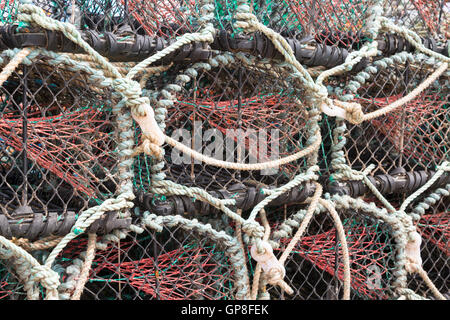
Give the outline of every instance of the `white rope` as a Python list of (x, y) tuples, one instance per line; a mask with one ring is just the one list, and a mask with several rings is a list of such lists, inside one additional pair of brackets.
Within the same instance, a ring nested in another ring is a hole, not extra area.
[(230, 162), (216, 159), (202, 154), (167, 136), (165, 136), (165, 141), (172, 146), (195, 159), (203, 162), (209, 165), (216, 166), (222, 168), (232, 169), (237, 170), (262, 170), (271, 168), (275, 168), (288, 163), (292, 162), (310, 154), (312, 152), (319, 148), (321, 143), (321, 139), (320, 132), (316, 132), (315, 136), (315, 140), (312, 144), (296, 153), (281, 159), (266, 162), (251, 164), (240, 163)]

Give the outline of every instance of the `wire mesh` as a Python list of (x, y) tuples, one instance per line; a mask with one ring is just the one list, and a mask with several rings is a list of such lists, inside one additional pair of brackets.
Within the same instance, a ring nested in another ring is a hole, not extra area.
[[(0, 89), (0, 235), (25, 248), (43, 265), (60, 239), (72, 233), (82, 214), (122, 195), (125, 189), (134, 193), (127, 208), (106, 210), (85, 232), (97, 234), (97, 246), (80, 299), (93, 300), (178, 300), (232, 300), (250, 296), (258, 270), (249, 250), (257, 239), (247, 234), (246, 224), (224, 213), (224, 205), (209, 201), (199, 189), (220, 200), (235, 201), (231, 207), (244, 219), (249, 219), (255, 207), (269, 195), (264, 190), (278, 190), (317, 167), (316, 177), (296, 186), (265, 206), (275, 257), (280, 258), (298, 230), (315, 190), (313, 180), (324, 186), (327, 201), (336, 201), (333, 195), (348, 196), (372, 204), (374, 212), (386, 206), (364, 183), (353, 178), (336, 179), (336, 160), (342, 140), (342, 156), (349, 168), (362, 172), (375, 165), (368, 178), (397, 211), (405, 200), (432, 178), (444, 161), (450, 161), (449, 75), (447, 70), (419, 94), (390, 113), (356, 124), (318, 112), (312, 92), (261, 30), (248, 34), (235, 25), (242, 1), (210, 1), (213, 8), (211, 24), (216, 31), (212, 41), (184, 45), (144, 69), (137, 78), (143, 96), (148, 99), (165, 134), (201, 154), (229, 162), (255, 164), (290, 157), (311, 147), (320, 132), (320, 146), (310, 154), (266, 170), (239, 170), (211, 165), (166, 144), (161, 160), (153, 154), (131, 152), (130, 140), (137, 146), (147, 137), (126, 107), (127, 95), (117, 92), (117, 75), (57, 32), (56, 36), (21, 21), (20, 1), (6, 0), (1, 2), (1, 65), (5, 67), (22, 47), (33, 46), (34, 53), (7, 77)], [(284, 37), (310, 77), (344, 63), (349, 54), (372, 42), (369, 32), (373, 7), (381, 2), (384, 17), (417, 33), (429, 50), (448, 58), (448, 24), (450, 12), (446, 1), (308, 0), (246, 1), (258, 22)], [(188, 34), (205, 32), (205, 9), (203, 1), (191, 0), (33, 0), (47, 17), (75, 26), (84, 41), (103, 54), (124, 78), (142, 60), (165, 49)], [(329, 97), (358, 103), (365, 114), (384, 108), (408, 95), (435, 72), (438, 62), (415, 50), (407, 40), (391, 33), (379, 34), (377, 55), (362, 59), (362, 66), (329, 77), (323, 81)], [(342, 299), (346, 277), (343, 245), (332, 217), (321, 209), (315, 213), (284, 264), (286, 284), (294, 290), (291, 296), (280, 286), (262, 279), (257, 288), (272, 299)], [(343, 225), (350, 263), (350, 299), (397, 299), (400, 237), (389, 219), (374, 218), (366, 209), (336, 207)], [(424, 202), (427, 210), (411, 223), (423, 240), (420, 250), (422, 266), (439, 292), (446, 296), (449, 292), (448, 240), (449, 232), (448, 170), (404, 209), (411, 217)], [(45, 288), (32, 289), (28, 273), (19, 267), (21, 260), (2, 244), (0, 248), (0, 299), (46, 298)], [(60, 282), (58, 290), (61, 299), (72, 296), (87, 257), (88, 239), (82, 236), (70, 240), (51, 266)], [(408, 274), (405, 286), (424, 298), (434, 298), (433, 292), (418, 274)], [(182, 186), (176, 191), (153, 187), (163, 180)], [(40, 45), (17, 44), (28, 36)], [(281, 238), (273, 235), (288, 230)], [(259, 215), (255, 222), (264, 224)]]

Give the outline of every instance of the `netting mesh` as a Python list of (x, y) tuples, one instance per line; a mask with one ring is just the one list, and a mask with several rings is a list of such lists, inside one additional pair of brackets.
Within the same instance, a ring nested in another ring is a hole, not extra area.
[(440, 299), (449, 298), (449, 258), (450, 164), (449, 62), (448, 29), (450, 10), (447, 1), (311, 0), (302, 1), (264, 0), (113, 0), (1, 1), (0, 73), (0, 299), (178, 300), (293, 299)]
[[(83, 74), (64, 74), (64, 70), (51, 70), (47, 67), (42, 68), (39, 63), (25, 68), (21, 71), (16, 71), (2, 86), (2, 113), (0, 138), (2, 142), (2, 176), (1, 189), (5, 201), (2, 207), (4, 214), (9, 214), (25, 204), (32, 208), (33, 212), (22, 212), (23, 214), (38, 213), (46, 214), (54, 209), (58, 212), (87, 207), (96, 200), (105, 199), (115, 192), (114, 172), (116, 164), (115, 137), (111, 123), (112, 119), (111, 108), (107, 102), (108, 94), (99, 94), (83, 89)], [(37, 78), (29, 82), (28, 77)]]
[[(109, 246), (106, 250), (98, 251), (92, 265), (92, 270), (84, 294), (83, 299), (157, 299), (166, 300), (189, 299), (234, 299), (234, 291), (231, 282), (233, 278), (233, 270), (227, 261), (224, 249), (207, 239), (183, 232), (178, 229), (172, 230), (168, 228), (159, 234), (149, 234), (144, 237), (134, 237)], [(86, 245), (86, 241), (81, 241), (69, 247), (60, 263), (63, 266), (70, 265), (71, 259), (76, 258)]]

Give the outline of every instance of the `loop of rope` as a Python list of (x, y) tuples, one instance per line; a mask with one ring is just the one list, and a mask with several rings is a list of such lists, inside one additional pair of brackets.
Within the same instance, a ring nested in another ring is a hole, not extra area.
[[(354, 102), (345, 102), (334, 99), (332, 103), (335, 106), (342, 108), (346, 112), (338, 114), (344, 115), (345, 120), (346, 120), (353, 124), (359, 124), (365, 121), (369, 121), (373, 119), (387, 114), (406, 104), (414, 99), (427, 88), (448, 69), (448, 63), (442, 63), (431, 75), (418, 86), (406, 95), (387, 106), (375, 111), (365, 114), (363, 113), (361, 104)], [(327, 112), (328, 115), (335, 115), (330, 112)], [(338, 112), (337, 110), (333, 110), (332, 106), (331, 111)]]

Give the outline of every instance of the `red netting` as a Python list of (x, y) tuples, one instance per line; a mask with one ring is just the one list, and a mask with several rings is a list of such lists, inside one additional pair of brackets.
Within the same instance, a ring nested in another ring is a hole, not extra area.
[[(189, 115), (189, 119), (193, 122), (195, 116), (197, 121), (207, 121), (208, 125), (217, 129), (225, 135), (228, 130), (236, 127), (236, 123), (239, 122), (239, 129), (247, 133), (254, 131), (257, 135), (260, 130), (266, 130), (267, 134), (267, 139), (260, 141), (258, 145), (251, 146), (251, 140), (247, 135), (244, 139), (245, 149), (262, 147), (270, 151), (273, 140), (278, 139), (284, 143), (291, 143), (295, 145), (297, 143), (294, 138), (301, 130), (304, 126), (304, 123), (299, 123), (293, 120), (303, 113), (293, 101), (292, 97), (284, 96), (277, 94), (258, 95), (254, 97), (223, 101), (220, 101), (221, 95), (205, 90), (211, 96), (197, 99), (181, 97), (169, 111), (174, 115), (171, 119), (176, 122)], [(278, 136), (272, 139), (271, 134), (271, 129), (277, 129)], [(265, 154), (257, 152), (259, 150), (253, 150), (254, 154)], [(236, 141), (242, 137), (235, 136), (234, 139)], [(259, 161), (267, 161), (268, 159), (259, 159)], [(201, 92), (197, 95), (201, 96)]]
[[(48, 114), (54, 113), (56, 115), (43, 117), (40, 108), (30, 106), (28, 110), (27, 139), (26, 145), (28, 158), (33, 160), (42, 167), (50, 171), (70, 184), (76, 189), (94, 197), (96, 193), (96, 185), (100, 179), (92, 172), (93, 160), (106, 164), (112, 157), (108, 144), (108, 133), (99, 131), (99, 127), (107, 124), (100, 110), (95, 108), (87, 108), (75, 111), (63, 110), (58, 107), (47, 109)], [(22, 116), (16, 112), (4, 112), (0, 122), (0, 139), (8, 146), (19, 152), (24, 148)]]
[(11, 284), (6, 281), (1, 281), (0, 284), (0, 300), (9, 297), (13, 292), (12, 290), (8, 290), (7, 287)]
[(441, 24), (443, 24), (442, 30), (448, 30), (448, 19), (445, 18), (441, 19), (440, 13), (441, 9), (441, 1), (419, 0), (410, 0), (413, 5), (429, 30), (429, 31), (433, 33), (438, 32)]
[[(353, 224), (344, 226), (350, 259), (351, 275), (352, 273), (351, 285), (354, 290), (363, 295), (370, 298), (387, 299), (386, 287), (383, 286), (383, 281), (378, 282), (375, 280), (380, 280), (389, 277), (387, 263), (392, 252), (387, 235), (384, 235), (379, 226), (359, 224)], [(336, 274), (339, 279), (343, 280), (344, 276), (344, 265), (340, 260), (336, 271), (335, 263), (336, 247), (336, 231), (334, 228), (326, 232), (320, 234), (302, 237), (301, 241), (297, 244), (293, 252), (299, 255), (312, 263), (316, 266), (332, 275)], [(281, 239), (281, 244), (287, 245), (292, 239)]]
[[(194, 242), (169, 251), (163, 251), (155, 257), (149, 257), (153, 253), (148, 251), (137, 260), (131, 260), (133, 255), (143, 250), (145, 239), (140, 241), (124, 241), (117, 245), (108, 245), (107, 249), (97, 251), (93, 261), (89, 279), (93, 282), (100, 282), (105, 281), (119, 285), (133, 287), (140, 292), (156, 299), (169, 300), (194, 299), (219, 299), (230, 298), (230, 291), (222, 286), (231, 279), (232, 273), (223, 252), (218, 250), (215, 246), (202, 245)], [(70, 261), (78, 256), (86, 247), (86, 239), (73, 240), (61, 255), (62, 259), (60, 263), (64, 265), (70, 265)]]
[(433, 243), (441, 250), (445, 253), (447, 257), (450, 256), (449, 239), (450, 241), (450, 231), (449, 224), (450, 226), (449, 212), (443, 212), (438, 214), (434, 214), (424, 215), (418, 224), (418, 227), (421, 232), (422, 236), (428, 239)]
[(285, 1), (301, 26), (306, 32), (306, 34), (314, 34), (318, 40), (323, 42), (329, 45), (338, 44), (346, 46), (358, 40), (357, 34), (364, 24), (365, 12), (368, 6), (368, 1), (340, 0), (315, 1), (311, 0), (304, 1), (293, 0), (291, 1)]
[[(102, 267), (116, 273), (120, 277), (125, 277), (128, 279), (127, 283), (139, 290), (155, 298), (166, 300), (174, 300), (208, 298), (213, 295), (216, 299), (226, 298), (226, 293), (220, 291), (223, 282), (226, 280), (225, 275), (218, 272), (220, 270), (217, 261), (213, 260), (212, 248), (203, 248), (181, 248), (158, 256), (156, 264), (153, 258), (147, 258), (137, 261), (130, 261), (119, 263), (105, 263)], [(160, 289), (156, 292), (157, 283)]]
[(13, 5), (15, 1), (16, 0), (1, 0), (0, 3), (0, 9), (2, 9), (6, 7), (7, 6), (13, 6)]
[[(374, 126), (382, 133), (384, 134), (397, 150), (407, 156), (415, 159), (421, 163), (437, 158), (445, 158), (445, 154), (449, 150), (445, 150), (446, 144), (443, 143), (450, 132), (443, 124), (447, 121), (446, 116), (448, 106), (446, 100), (441, 98), (438, 94), (422, 94), (417, 97), (400, 108), (389, 113), (389, 114), (371, 121)], [(380, 108), (387, 106), (402, 97), (402, 95), (398, 95), (385, 98), (372, 98), (369, 102)], [(366, 102), (369, 100), (360, 98), (359, 102)]]
[[(186, 32), (191, 32), (192, 28), (190, 24), (190, 18), (195, 12), (196, 1), (194, 0), (185, 1), (161, 0), (134, 0), (132, 1), (127, 1), (127, 3), (129, 10), (133, 16), (143, 27), (148, 34), (152, 36), (176, 36)], [(123, 5), (125, 1), (121, 0)]]

